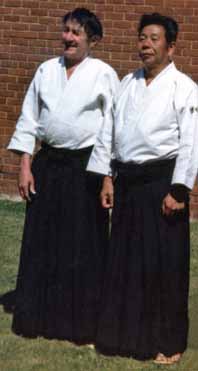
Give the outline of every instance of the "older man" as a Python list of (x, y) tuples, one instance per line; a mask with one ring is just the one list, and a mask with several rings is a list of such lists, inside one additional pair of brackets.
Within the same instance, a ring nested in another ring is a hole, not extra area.
[[(81, 343), (94, 341), (97, 323), (100, 294), (103, 277), (104, 259), (108, 235), (108, 212), (101, 207), (98, 198), (98, 191), (100, 187), (100, 177), (88, 177), (85, 169), (97, 134), (103, 122), (112, 121), (111, 108), (112, 97), (118, 85), (118, 79), (114, 70), (108, 65), (100, 60), (91, 58), (90, 51), (102, 37), (102, 26), (95, 14), (84, 8), (78, 8), (64, 15), (62, 37), (64, 48), (63, 56), (44, 62), (38, 69), (26, 95), (16, 129), (8, 148), (21, 154), (21, 165), (19, 175), (19, 191), (21, 196), (28, 201), (17, 284), (17, 298), (13, 322), (13, 329), (15, 333), (30, 337), (43, 336), (51, 338), (66, 339)], [(37, 138), (41, 143), (42, 148), (36, 155), (31, 166), (31, 160)]]
[[(155, 13), (141, 16), (138, 31), (138, 48), (143, 67), (123, 79), (116, 103), (114, 127), (104, 125), (89, 162), (88, 169), (105, 175), (101, 197), (103, 208), (113, 207), (111, 241), (103, 304), (96, 346), (101, 350), (108, 353), (133, 356), (139, 359), (154, 358), (156, 363), (169, 364), (179, 360), (187, 345), (188, 321), (189, 255), (189, 192), (192, 188), (195, 180), (198, 164), (198, 94), (197, 87), (191, 79), (177, 70), (172, 60), (179, 26), (172, 18)], [(112, 169), (115, 173), (114, 187), (112, 181)], [(111, 163), (111, 150), (113, 146), (113, 159)]]

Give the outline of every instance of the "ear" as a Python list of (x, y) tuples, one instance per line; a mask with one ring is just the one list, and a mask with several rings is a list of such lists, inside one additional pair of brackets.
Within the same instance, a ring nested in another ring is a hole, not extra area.
[(168, 45), (168, 55), (170, 60), (172, 60), (172, 58), (176, 48), (176, 43), (177, 42), (173, 41)]
[(89, 44), (90, 48), (94, 48), (100, 40), (101, 38), (99, 36), (95, 35), (93, 36), (92, 36), (89, 42)]

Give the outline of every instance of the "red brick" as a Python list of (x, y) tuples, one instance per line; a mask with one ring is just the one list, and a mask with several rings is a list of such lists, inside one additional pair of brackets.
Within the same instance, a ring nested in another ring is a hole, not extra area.
[(17, 7), (21, 7), (22, 3), (22, 1), (20, 0), (4, 0), (4, 6), (7, 7), (13, 7), (13, 8)]
[(29, 39), (29, 46), (39, 47), (43, 47), (46, 46), (47, 41), (45, 39), (43, 40), (39, 39), (33, 40), (35, 39), (31, 39), (30, 41)]
[(38, 23), (39, 21), (39, 17), (35, 16), (31, 16), (27, 15), (29, 16), (22, 16), (21, 18), (21, 22), (26, 23), (28, 25), (32, 23)]
[(31, 0), (33, 1), (29, 0), (22, 0), (22, 7), (25, 8), (31, 9), (34, 8), (39, 8), (40, 2), (41, 1)]
[(43, 8), (52, 9), (57, 9), (58, 7), (58, 2), (56, 1), (46, 1), (48, 2), (44, 1), (39, 1), (39, 6), (42, 10)]
[(4, 67), (0, 67), (0, 74), (8, 74), (8, 69)]
[(165, 6), (176, 7), (184, 7), (185, 5), (185, 0), (165, 0)]
[(30, 26), (21, 22), (19, 23), (13, 23), (11, 27), (12, 30), (26, 31), (30, 29), (29, 28)]
[[(56, 18), (45, 16), (41, 17), (39, 17), (39, 23), (42, 24), (50, 25), (53, 24), (57, 24), (57, 19), (58, 18)], [(58, 22), (58, 25), (59, 23), (61, 28), (62, 23), (60, 22)], [(38, 13), (39, 13), (40, 16), (40, 9)]]
[(177, 8), (173, 11), (176, 13), (177, 11), (177, 14), (181, 15), (179, 16), (184, 15), (185, 17), (185, 22), (188, 22), (188, 16), (192, 16), (194, 13), (194, 9), (191, 7), (185, 7), (183, 8)]
[[(62, 18), (65, 12), (63, 10), (57, 9), (55, 9), (51, 10), (51, 8), (48, 12), (48, 16), (52, 16), (60, 18)], [(73, 10), (73, 7), (72, 8)]]
[(10, 124), (7, 124), (13, 128), (19, 115), (18, 116), (19, 109), (18, 111), (16, 106), (16, 111), (18, 112), (8, 112), (7, 115), (7, 122), (11, 124), (9, 125)]
[(38, 8), (33, 8), (35, 9), (31, 9), (31, 15), (34, 16), (39, 16), (39, 17), (43, 16), (43, 17), (48, 15), (48, 13), (46, 9)]
[(194, 41), (195, 40), (196, 42), (197, 38), (197, 34), (193, 32), (186, 32), (182, 34), (184, 35), (183, 36), (185, 40), (190, 40)]
[(116, 9), (118, 12), (119, 10), (117, 6), (117, 4), (115, 8), (114, 6), (110, 4), (111, 5), (107, 4), (103, 4), (99, 3), (101, 4), (96, 4), (95, 9), (95, 10), (98, 16), (98, 12), (100, 11), (104, 11), (105, 13), (108, 12), (112, 12)]
[(189, 8), (198, 8), (198, 5), (197, 0), (185, 0), (184, 4), (185, 2), (185, 7), (187, 8), (191, 7)]
[(140, 16), (144, 13), (150, 13), (154, 11), (153, 7), (152, 6), (148, 6), (144, 5), (146, 6), (137, 6), (136, 9), (136, 13)]
[(15, 8), (13, 11), (14, 14), (17, 15), (21, 16), (24, 15), (28, 15), (30, 12), (28, 8)]
[(181, 32), (193, 32), (193, 26), (195, 25), (191, 24), (182, 24), (180, 27)]
[(7, 15), (8, 13), (8, 15), (12, 13), (13, 13), (13, 9), (11, 9), (8, 7), (1, 7), (1, 12), (0, 10), (2, 16), (3, 15)]
[(11, 28), (11, 24), (10, 23), (0, 22), (0, 29), (4, 30), (6, 33), (6, 30), (10, 30)]
[(184, 70), (187, 74), (194, 75), (192, 74), (197, 72), (197, 65), (192, 65), (194, 66), (190, 65), (185, 65), (184, 68)]
[(163, 2), (164, 4), (163, 0), (145, 0), (145, 5), (154, 6), (160, 6), (162, 9), (163, 5)]
[(31, 32), (32, 31), (46, 31), (46, 27), (47, 29), (46, 25), (36, 24), (31, 24), (29, 28)]
[(36, 69), (36, 64), (34, 63), (29, 62), (31, 61), (25, 62), (27, 61), (19, 61), (18, 66), (19, 68), (23, 68), (27, 70), (32, 70)]
[(29, 45), (30, 41), (27, 39), (26, 39), (15, 38), (10, 40), (11, 42), (11, 44), (23, 46), (25, 46)]
[(144, 5), (145, 4), (145, 0), (126, 0), (125, 3), (129, 5), (142, 5), (140, 4)]
[(125, 15), (124, 13), (116, 12), (106, 12), (104, 18), (106, 20), (123, 20), (125, 19)]
[(4, 75), (1, 75), (1, 82), (6, 82), (7, 83), (12, 82), (16, 82), (16, 77)]
[(20, 18), (19, 16), (15, 15), (6, 15), (8, 16), (4, 16), (4, 21), (7, 22), (19, 22)]
[(14, 38), (20, 38), (29, 39), (33, 38), (34, 39), (39, 37), (38, 33), (37, 32), (23, 31), (7, 31), (6, 35), (13, 39)]
[(53, 32), (39, 32), (38, 35), (39, 38), (42, 38), (46, 40), (56, 40), (60, 38), (60, 34), (58, 31), (57, 33)]
[(197, 25), (198, 21), (198, 16), (187, 16), (189, 17), (185, 17), (187, 18), (185, 19), (187, 23), (194, 25)]
[(197, 57), (193, 57), (192, 60), (192, 64), (193, 66), (197, 66), (198, 64), (198, 55)]
[(190, 65), (192, 61), (193, 60), (189, 57), (184, 57), (176, 56), (175, 55), (174, 60), (177, 66), (182, 65), (182, 66), (185, 65)]
[[(191, 57), (198, 57), (198, 49), (191, 49), (190, 52)], [(189, 56), (189, 49), (184, 49), (183, 52), (184, 57), (185, 56)]]
[[(2, 118), (3, 119), (7, 118), (7, 112), (1, 112), (0, 110), (0, 123)], [(5, 121), (4, 122), (3, 120), (2, 125), (5, 125)]]

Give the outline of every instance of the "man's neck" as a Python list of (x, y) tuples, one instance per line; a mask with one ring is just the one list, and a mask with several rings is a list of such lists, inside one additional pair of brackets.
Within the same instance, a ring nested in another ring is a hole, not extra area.
[(86, 57), (82, 59), (77, 61), (76, 60), (72, 60), (64, 58), (65, 63), (66, 71), (68, 78), (70, 77), (75, 70), (78, 65), (86, 59)]
[(158, 66), (151, 68), (144, 67), (144, 75), (146, 82), (146, 83), (148, 86), (150, 82), (159, 74), (171, 63), (169, 61), (168, 63), (162, 64)]

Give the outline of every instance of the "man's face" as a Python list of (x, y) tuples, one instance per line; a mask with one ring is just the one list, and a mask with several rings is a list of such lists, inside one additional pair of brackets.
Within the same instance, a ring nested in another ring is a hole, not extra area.
[(65, 48), (64, 49), (64, 55), (67, 60), (70, 61), (78, 63), (82, 61), (85, 57), (86, 58), (89, 53), (91, 42), (89, 42), (87, 35), (84, 29), (77, 21), (73, 20), (69, 20), (63, 25), (62, 40)]
[(163, 26), (159, 25), (152, 24), (144, 27), (139, 35), (138, 46), (139, 55), (144, 64), (145, 68), (149, 70), (155, 68), (162, 68), (168, 64), (173, 54), (174, 50), (174, 44), (168, 45), (165, 35), (165, 30)]

